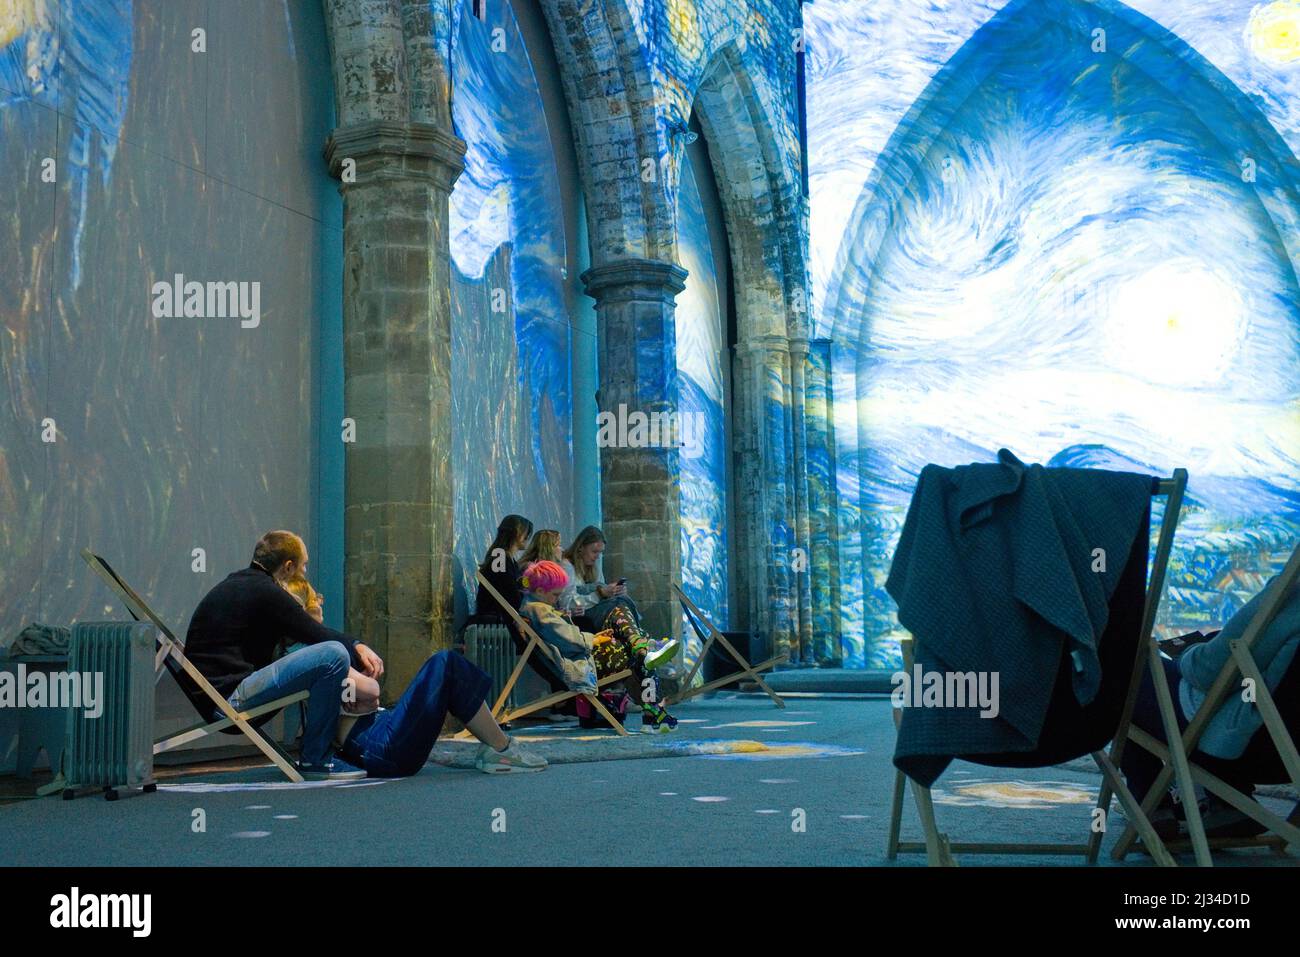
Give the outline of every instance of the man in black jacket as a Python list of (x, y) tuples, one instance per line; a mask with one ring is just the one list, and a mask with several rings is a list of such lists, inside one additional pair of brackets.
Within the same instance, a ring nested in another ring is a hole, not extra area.
[[(304, 576), (308, 558), (305, 542), (291, 531), (270, 531), (258, 541), (249, 567), (232, 573), (210, 590), (195, 609), (188, 628), (185, 653), (200, 671), (239, 712), (302, 690), (309, 691), (299, 768), (306, 778), (364, 777), (366, 772), (331, 756), (345, 682), (350, 666), (377, 680), (384, 672), (383, 660), (363, 643), (318, 623), (280, 583)], [(273, 661), (276, 647), (282, 641), (307, 646)]]

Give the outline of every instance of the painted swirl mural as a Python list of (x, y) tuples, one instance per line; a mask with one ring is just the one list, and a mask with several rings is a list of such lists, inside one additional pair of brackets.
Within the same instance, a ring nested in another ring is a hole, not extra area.
[(1162, 473), (1184, 465), (1192, 475), (1160, 628), (1185, 630), (1219, 622), (1262, 586), (1300, 538), (1300, 168), (1300, 3), (1059, 0), (976, 2), (941, 9), (921, 0), (887, 0), (867, 5), (837, 1), (809, 7), (813, 265), (819, 332), (832, 338), (840, 523), (845, 664), (895, 667), (899, 629), (883, 583), (916, 477), (923, 465), (990, 461), (1003, 445), (1027, 461)]
[[(676, 345), (683, 446), (680, 460), (681, 530), (683, 589), (717, 626), (726, 629), (728, 620), (728, 571), (726, 525), (726, 443), (724, 409), (725, 390), (722, 363), (727, 351), (718, 298), (717, 274), (703, 206), (691, 164), (684, 162), (678, 197), (678, 254), (681, 265), (688, 270), (686, 288), (676, 298)], [(700, 651), (701, 642), (684, 618), (682, 633), (687, 640), (686, 660), (689, 667)]]
[[(322, 316), (338, 313), (323, 284), (323, 247), (339, 245), (340, 201), (318, 151), (332, 124), (331, 83), (321, 5), (249, 2), (134, 3), (130, 0), (18, 0), (0, 4), (0, 165), (9, 172), (0, 182), (0, 532), (0, 633), (7, 638), (32, 620), (56, 623), (115, 614), (110, 597), (78, 557), (86, 545), (102, 552), (174, 628), (183, 630), (198, 597), (232, 568), (245, 564), (256, 536), (270, 526), (298, 527), (314, 543), (318, 507), (340, 513), (341, 501), (318, 499), (317, 344)], [(260, 284), (259, 319), (161, 317), (151, 307), (151, 286), (181, 274), (188, 281)], [(191, 29), (206, 24), (207, 53), (191, 52)]]
[(558, 528), (567, 544), (573, 535), (572, 464), (571, 336), (566, 285), (566, 241), (551, 137), (539, 88), (523, 39), (508, 3), (488, 4), (481, 20), (460, 3), (453, 5), (452, 46), (453, 124), (467, 146), (464, 171), (456, 182), (450, 205), (450, 244), (452, 259), (453, 468), (455, 479), (455, 550), (466, 595), (473, 596), (472, 578), (500, 519), (511, 512), (528, 516), (536, 526)]

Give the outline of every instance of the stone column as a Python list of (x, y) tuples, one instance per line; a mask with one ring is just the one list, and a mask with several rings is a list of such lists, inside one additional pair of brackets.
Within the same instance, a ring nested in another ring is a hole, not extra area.
[(798, 658), (797, 636), (795, 632), (790, 571), (791, 553), (795, 540), (788, 500), (790, 481), (786, 388), (790, 346), (785, 336), (772, 335), (753, 338), (737, 345), (734, 386), (738, 416), (736, 440), (735, 478), (738, 519), (743, 535), (737, 552), (742, 569), (740, 596), (748, 630), (764, 634), (771, 654), (790, 653), (792, 661)]
[(373, 648), (386, 660), (385, 703), (394, 701), (431, 653), (451, 646), (453, 483), (448, 452), (451, 444), (449, 194), (463, 166), (464, 142), (432, 124), (371, 121), (335, 129), (324, 151), (344, 197), (344, 339), (345, 415), (355, 422), (355, 441), (347, 447), (345, 494), (345, 619), (348, 632)]
[[(600, 448), (603, 528), (608, 540), (603, 563), (606, 580), (627, 577), (646, 629), (654, 637), (681, 636), (681, 615), (669, 586), (681, 582), (679, 451), (677, 446), (652, 445), (621, 429), (615, 441)], [(599, 359), (598, 410), (625, 424), (634, 413), (665, 416), (679, 411), (675, 346), (675, 296), (685, 288), (686, 271), (677, 265), (656, 260), (624, 259), (594, 266), (581, 275), (588, 295), (596, 301)]]
[(813, 340), (806, 365), (805, 395), (806, 450), (810, 549), (811, 602), (813, 618), (813, 659), (818, 665), (837, 666), (841, 663), (840, 636), (839, 555), (838, 502), (833, 419), (834, 412), (830, 375), (830, 340)]
[(805, 404), (806, 398), (805, 371), (809, 350), (808, 338), (792, 337), (789, 344), (791, 445), (792, 449), (791, 476), (794, 494), (794, 525), (795, 547), (801, 550), (798, 568), (792, 560), (791, 585), (797, 614), (792, 624), (797, 630), (800, 663), (814, 665), (812, 612), (811, 565), (812, 558), (809, 513), (809, 497), (807, 463), (807, 434), (805, 422)]

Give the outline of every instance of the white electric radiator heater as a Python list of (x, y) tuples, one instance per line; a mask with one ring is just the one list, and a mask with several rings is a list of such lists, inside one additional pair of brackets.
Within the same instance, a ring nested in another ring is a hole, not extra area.
[[(155, 673), (156, 627), (148, 622), (82, 622), (72, 628), (68, 671), (80, 681), (82, 701), (69, 703), (64, 799), (71, 799), (79, 788), (101, 787), (107, 799), (116, 801), (120, 789), (140, 788), (147, 792), (157, 789), (153, 777), (153, 731), (155, 707)], [(101, 712), (94, 717), (87, 696), (95, 689), (102, 674), (102, 690), (95, 708)]]

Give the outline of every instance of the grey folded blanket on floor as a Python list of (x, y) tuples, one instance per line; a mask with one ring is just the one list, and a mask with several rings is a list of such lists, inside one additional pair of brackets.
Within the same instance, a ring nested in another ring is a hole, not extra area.
[[(977, 464), (951, 469), (930, 465), (921, 471), (885, 587), (898, 604), (898, 620), (916, 639), (916, 663), (924, 672), (998, 673), (998, 716), (981, 718), (979, 708), (906, 707), (894, 756), (896, 766), (924, 785), (931, 785), (954, 756), (1035, 750), (1064, 653), (1072, 656), (1073, 690), (1080, 705), (1092, 701), (1101, 683), (1096, 643), (1108, 624), (1111, 600), (1138, 530), (1145, 527), (1154, 480), (1151, 476), (1091, 469), (1028, 467), (1003, 448), (997, 464)], [(1097, 550), (1105, 552), (1105, 570), (1095, 570)]]
[(66, 627), (34, 623), (30, 623), (8, 645), (8, 657), (28, 655), (68, 655), (71, 629)]

